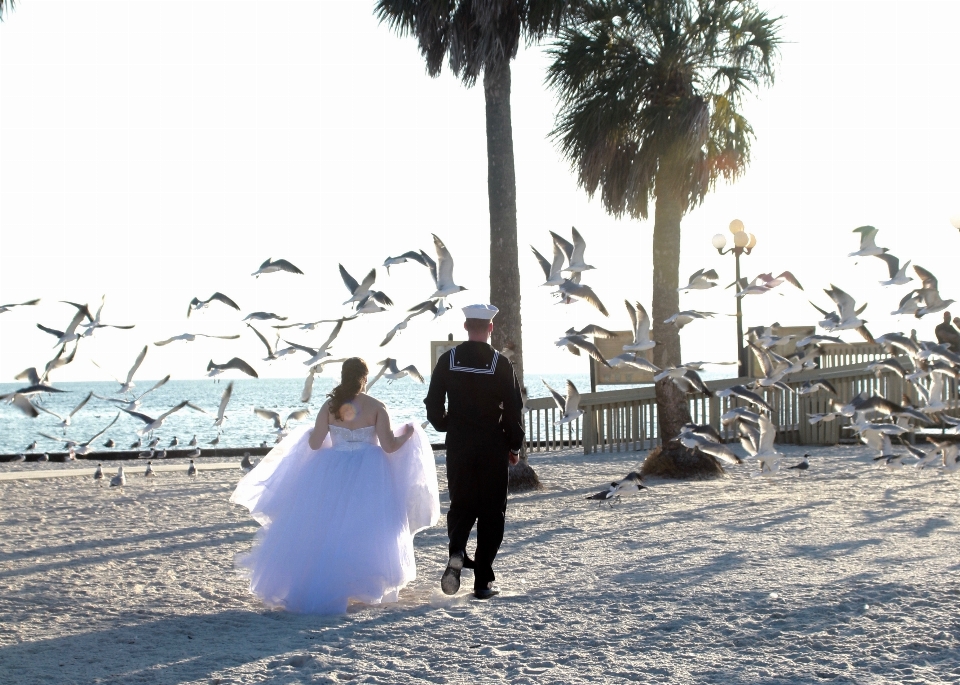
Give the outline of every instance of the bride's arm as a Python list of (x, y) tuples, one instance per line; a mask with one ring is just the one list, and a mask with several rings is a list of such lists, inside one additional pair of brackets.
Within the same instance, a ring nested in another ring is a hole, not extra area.
[(405, 425), (403, 431), (399, 437), (394, 436), (390, 423), (389, 415), (385, 407), (381, 404), (377, 409), (376, 430), (377, 436), (383, 451), (389, 454), (397, 451), (407, 441), (414, 431), (412, 424)]
[(329, 430), (329, 417), (328, 402), (325, 402), (318, 412), (314, 429), (308, 441), (309, 447), (314, 450), (319, 450)]

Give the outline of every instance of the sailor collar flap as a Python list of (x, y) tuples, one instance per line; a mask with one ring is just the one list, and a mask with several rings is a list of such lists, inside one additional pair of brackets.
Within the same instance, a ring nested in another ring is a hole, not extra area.
[(449, 351), (450, 371), (480, 374), (494, 375), (500, 353), (493, 349), (493, 355), (489, 364), (485, 366), (474, 367), (465, 363), (462, 359), (458, 361), (456, 357), (456, 352), (457, 348), (454, 348)]

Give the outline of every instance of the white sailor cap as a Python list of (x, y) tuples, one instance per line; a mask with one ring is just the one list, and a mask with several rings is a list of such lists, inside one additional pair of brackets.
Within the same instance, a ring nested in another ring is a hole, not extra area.
[(474, 304), (462, 308), (465, 317), (471, 319), (492, 320), (499, 311), (497, 307), (487, 304)]

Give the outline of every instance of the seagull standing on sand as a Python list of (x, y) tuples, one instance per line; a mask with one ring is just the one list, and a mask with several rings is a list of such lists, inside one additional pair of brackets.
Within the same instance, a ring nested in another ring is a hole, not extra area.
[(119, 487), (123, 488), (126, 484), (126, 480), (122, 465), (118, 467), (118, 471), (116, 475), (111, 478), (110, 483), (110, 487)]
[(197, 468), (192, 458), (190, 460), (187, 471), (188, 476), (192, 477), (197, 475)]
[(104, 472), (103, 474), (102, 464), (98, 463), (97, 467), (93, 475), (93, 479), (97, 482), (102, 485), (102, 482), (104, 478)]
[(149, 460), (144, 473), (144, 477), (154, 477), (155, 473), (151, 462)]
[(258, 270), (250, 274), (258, 279), (261, 274), (273, 273), (279, 271), (283, 271), (295, 274), (304, 275), (301, 270), (285, 259), (273, 260), (269, 258), (262, 263)]
[(251, 460), (250, 452), (245, 452), (242, 460), (240, 465), (241, 469), (244, 473), (247, 473), (253, 469), (257, 464)]

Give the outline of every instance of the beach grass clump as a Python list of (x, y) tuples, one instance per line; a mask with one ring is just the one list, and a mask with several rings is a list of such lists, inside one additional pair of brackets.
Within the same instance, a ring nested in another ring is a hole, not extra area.
[(508, 481), (508, 491), (511, 493), (517, 493), (543, 489), (536, 472), (525, 459), (521, 459), (517, 464), (509, 466)]

